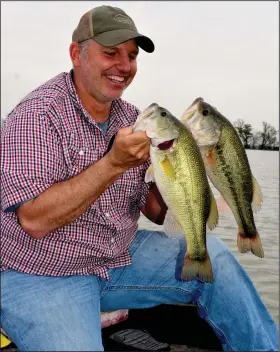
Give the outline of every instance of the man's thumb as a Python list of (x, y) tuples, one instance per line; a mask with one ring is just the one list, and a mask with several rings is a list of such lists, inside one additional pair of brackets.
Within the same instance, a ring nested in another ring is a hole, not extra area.
[(120, 136), (124, 137), (132, 134), (133, 132), (133, 128), (130, 126), (122, 128), (118, 131), (119, 136)]

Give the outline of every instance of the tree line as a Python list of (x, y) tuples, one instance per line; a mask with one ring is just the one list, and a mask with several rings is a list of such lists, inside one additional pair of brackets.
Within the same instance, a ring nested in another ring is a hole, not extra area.
[(279, 143), (278, 132), (275, 127), (266, 122), (262, 122), (263, 127), (261, 131), (253, 131), (251, 124), (245, 123), (243, 119), (237, 119), (233, 124), (243, 144), (245, 149), (271, 150), (279, 150)]

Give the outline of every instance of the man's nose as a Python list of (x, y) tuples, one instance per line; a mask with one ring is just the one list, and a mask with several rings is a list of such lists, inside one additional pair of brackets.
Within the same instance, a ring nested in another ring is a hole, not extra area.
[(119, 55), (117, 64), (116, 65), (117, 69), (120, 71), (125, 72), (129, 72), (130, 70), (130, 62), (129, 57), (125, 54), (121, 54), (123, 55)]

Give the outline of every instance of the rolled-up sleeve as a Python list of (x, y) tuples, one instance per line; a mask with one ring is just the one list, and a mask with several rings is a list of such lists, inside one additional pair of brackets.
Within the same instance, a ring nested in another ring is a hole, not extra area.
[(57, 132), (46, 114), (40, 115), (33, 112), (16, 112), (11, 115), (6, 122), (1, 134), (1, 209), (6, 210), (15, 205), (26, 201), (35, 198), (55, 183), (63, 180), (67, 172), (67, 168), (64, 160), (62, 147)]

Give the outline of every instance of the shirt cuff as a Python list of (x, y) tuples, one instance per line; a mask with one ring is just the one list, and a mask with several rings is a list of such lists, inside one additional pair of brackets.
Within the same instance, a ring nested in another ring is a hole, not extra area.
[(39, 195), (51, 186), (51, 183), (41, 180), (35, 179), (29, 175), (19, 174), (15, 174), (3, 173), (1, 176), (1, 208), (5, 211), (11, 211), (10, 208), (37, 197)]

